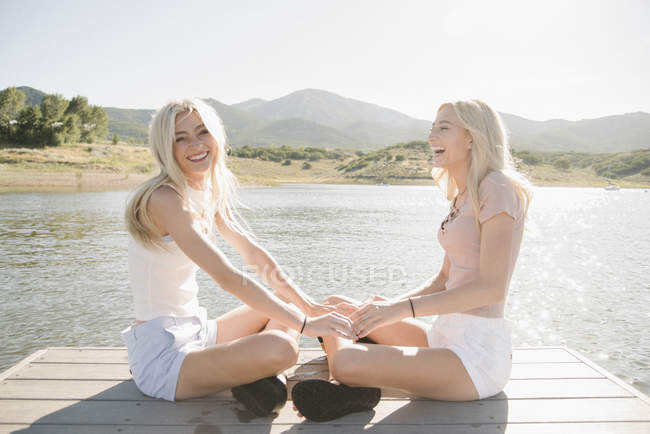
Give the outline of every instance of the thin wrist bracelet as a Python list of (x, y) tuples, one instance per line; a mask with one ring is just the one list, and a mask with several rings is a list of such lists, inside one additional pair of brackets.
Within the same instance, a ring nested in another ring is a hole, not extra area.
[(300, 334), (302, 334), (306, 325), (307, 319), (307, 315), (305, 315), (302, 327), (300, 331)]
[(409, 300), (412, 312), (413, 319), (414, 317), (415, 319), (414, 307), (411, 299), (409, 296), (408, 300)]

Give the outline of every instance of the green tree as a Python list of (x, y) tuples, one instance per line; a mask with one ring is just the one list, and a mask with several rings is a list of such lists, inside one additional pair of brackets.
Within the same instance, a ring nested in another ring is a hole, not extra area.
[(17, 117), (21, 110), (23, 109), (25, 101), (25, 96), (23, 92), (14, 87), (8, 87), (0, 92), (0, 142), (9, 142), (16, 138), (15, 137), (17, 126)]
[(81, 141), (87, 143), (92, 143), (97, 140), (106, 138), (108, 134), (108, 119), (106, 114), (102, 107), (98, 106), (90, 106), (88, 110), (82, 113), (81, 136)]
[(61, 95), (57, 94), (44, 95), (40, 107), (43, 121), (46, 126), (48, 122), (56, 122), (61, 120), (69, 104), (69, 101), (65, 100)]
[[(76, 142), (83, 141), (88, 143), (92, 142), (92, 136), (89, 132), (89, 126), (93, 124), (91, 117), (91, 108), (88, 104), (87, 98), (79, 95), (71, 99), (65, 113), (66, 116), (73, 116), (74, 126), (73, 126), (72, 122), (66, 122), (66, 127), (71, 128), (69, 135), (75, 139), (70, 142)], [(78, 131), (78, 135), (74, 133), (75, 126)]]
[(117, 145), (119, 142), (119, 138), (117, 134), (115, 132), (112, 137), (112, 143), (113, 145)]
[(39, 106), (33, 106), (29, 105), (21, 110), (17, 117), (17, 141), (27, 147), (40, 147), (44, 145), (41, 132), (41, 112)]
[(78, 143), (81, 138), (81, 120), (79, 115), (75, 113), (64, 115), (64, 138), (66, 143)]
[(61, 95), (56, 94), (45, 95), (40, 105), (41, 113), (41, 127), (42, 141), (45, 145), (56, 146), (62, 144), (65, 140), (65, 129), (63, 117), (70, 101), (65, 100)]
[(91, 106), (88, 123), (83, 125), (84, 128), (82, 132), (82, 140), (87, 143), (91, 143), (99, 139), (104, 139), (108, 133), (108, 119), (106, 114), (102, 107), (98, 106)]
[(70, 101), (65, 114), (77, 114), (81, 118), (87, 121), (89, 119), (85, 119), (89, 116), (90, 110), (88, 103), (87, 98), (82, 96), (74, 96)]

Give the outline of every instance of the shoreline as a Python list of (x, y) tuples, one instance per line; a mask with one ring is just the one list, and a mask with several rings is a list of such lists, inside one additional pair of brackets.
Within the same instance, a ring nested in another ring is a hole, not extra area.
[[(130, 191), (159, 172), (148, 147), (120, 144), (94, 143), (90, 144), (72, 144), (34, 149), (28, 148), (0, 148), (0, 192), (65, 192)], [(410, 185), (434, 185), (430, 172), (430, 155), (420, 149), (404, 145), (388, 148), (378, 155), (376, 151), (360, 158), (355, 154), (346, 155), (343, 159), (290, 160), (281, 163), (263, 159), (228, 156), (228, 167), (235, 174), (242, 188), (273, 186), (284, 184)], [(546, 163), (531, 165), (524, 164), (519, 169), (536, 186), (599, 188), (614, 184), (620, 188), (650, 188), (650, 177), (640, 173), (614, 179), (609, 179), (596, 173), (592, 167), (572, 167), (564, 170)]]
[[(152, 177), (154, 173), (126, 173), (89, 170), (79, 171), (8, 170), (0, 167), (0, 193), (66, 193), (87, 192), (132, 191), (143, 182)], [(279, 179), (239, 176), (240, 188), (248, 188), (271, 187), (282, 185), (303, 184), (377, 185), (422, 186), (434, 186), (433, 181), (421, 178), (392, 180), (387, 180), (382, 184), (366, 179), (357, 180), (341, 177), (312, 179), (308, 178), (300, 179)], [(574, 182), (537, 182), (533, 181), (533, 185), (539, 187), (602, 188), (606, 187), (607, 183)], [(650, 185), (642, 183), (618, 182), (620, 189), (650, 189)]]

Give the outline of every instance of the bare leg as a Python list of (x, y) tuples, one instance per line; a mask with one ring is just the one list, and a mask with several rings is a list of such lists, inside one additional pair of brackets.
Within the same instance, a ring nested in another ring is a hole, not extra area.
[[(266, 329), (271, 330), (281, 330), (286, 332), (291, 329), (283, 326), (279, 323), (269, 325), (269, 317), (263, 313), (253, 309), (247, 305), (243, 305), (221, 316), (216, 319), (217, 327), (217, 344), (228, 342), (236, 339), (254, 334)], [(290, 303), (285, 298), (275, 294), (277, 296), (285, 302)]]
[(180, 372), (175, 396), (177, 400), (203, 396), (239, 385), (250, 383), (259, 379), (277, 375), (295, 364), (298, 358), (298, 346), (294, 339), (285, 333), (277, 330), (270, 330), (234, 340), (230, 342), (209, 347), (199, 351), (189, 353), (184, 360)]
[[(379, 344), (375, 345), (356, 344), (351, 341), (335, 337), (324, 337), (324, 347), (328, 357), (331, 375), (334, 379), (350, 386), (383, 387), (403, 390), (416, 395), (442, 400), (457, 401), (478, 400), (478, 393), (470, 377), (461, 361), (453, 351), (445, 348), (428, 348), (426, 337), (426, 324), (419, 321), (406, 320), (376, 330), (368, 336)], [(401, 346), (394, 346), (402, 342)]]
[(217, 318), (217, 344), (199, 351), (189, 353), (184, 360), (178, 377), (175, 399), (185, 399), (203, 396), (236, 386), (253, 382), (262, 378), (278, 375), (295, 364), (298, 358), (297, 332), (289, 329), (274, 321), (270, 321), (267, 316), (247, 306), (243, 306)]

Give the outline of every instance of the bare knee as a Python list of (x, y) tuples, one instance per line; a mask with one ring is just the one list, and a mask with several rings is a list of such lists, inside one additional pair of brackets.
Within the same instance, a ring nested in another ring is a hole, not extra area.
[(330, 368), (332, 376), (338, 381), (347, 385), (361, 385), (362, 376), (365, 371), (364, 366), (363, 358), (364, 351), (352, 346), (342, 348), (333, 355), (330, 359)]
[(295, 339), (285, 332), (278, 330), (266, 330), (259, 333), (259, 337), (263, 339), (263, 346), (269, 350), (265, 351), (260, 355), (267, 364), (281, 370), (285, 369), (296, 364), (298, 360), (299, 348)]

